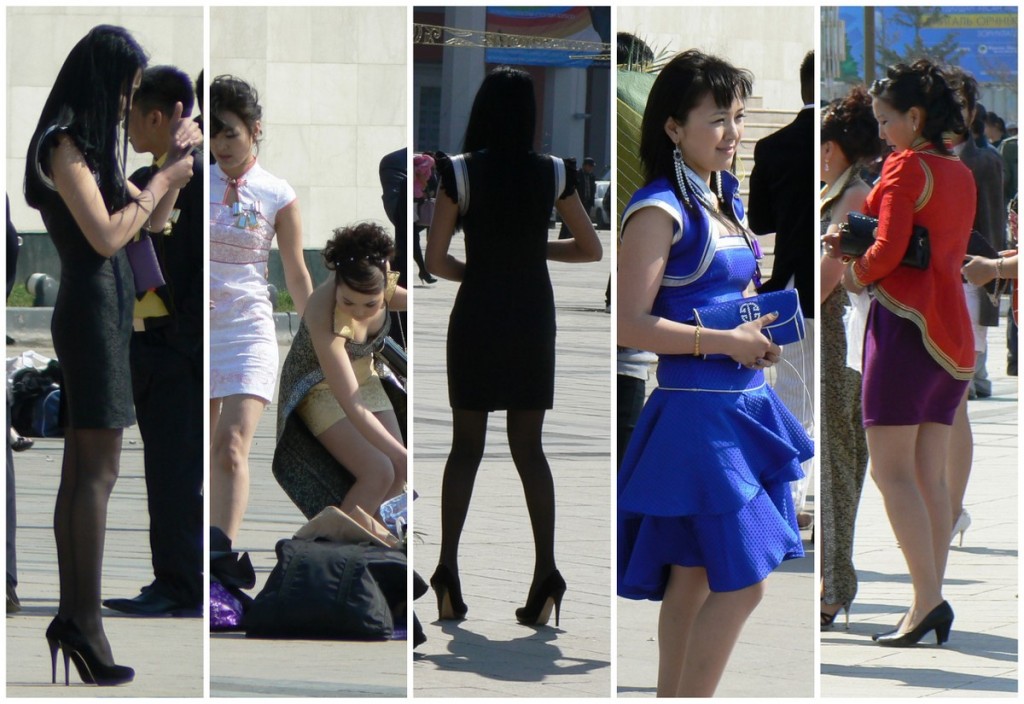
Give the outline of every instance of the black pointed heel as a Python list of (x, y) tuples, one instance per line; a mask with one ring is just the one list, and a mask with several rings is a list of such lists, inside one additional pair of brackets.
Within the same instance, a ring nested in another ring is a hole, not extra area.
[(935, 631), (937, 645), (941, 645), (948, 641), (954, 617), (954, 613), (948, 602), (944, 601), (930, 612), (929, 612), (915, 628), (901, 635), (898, 631), (879, 635), (876, 639), (879, 645), (890, 647), (910, 647), (916, 645), (928, 632)]
[(560, 607), (567, 585), (559, 572), (555, 569), (533, 593), (526, 605), (516, 610), (516, 617), (519, 623), (526, 625), (547, 625), (552, 609), (555, 614), (555, 626), (559, 626), (560, 614)]
[(65, 627), (64, 636), (59, 642), (64, 655), (67, 685), (68, 660), (73, 662), (78, 673), (83, 682), (95, 684), (99, 686), (114, 686), (130, 682), (134, 679), (135, 671), (130, 667), (115, 664), (109, 665), (102, 663), (91, 645), (73, 622), (68, 620)]
[(430, 579), (430, 584), (436, 595), (438, 604), (439, 620), (460, 620), (465, 618), (468, 608), (462, 599), (460, 582), (445, 565), (439, 565)]
[(430, 274), (421, 272), (418, 276), (422, 283), (429, 285), (435, 283), (436, 283), (437, 279)]
[[(56, 684), (57, 660), (57, 651), (60, 647), (61, 642), (66, 636), (68, 622), (63, 620), (59, 616), (55, 616), (46, 629), (45, 636), (49, 647), (51, 658), (51, 680), (52, 684)], [(64, 653), (65, 686), (69, 686), (69, 656)], [(90, 675), (88, 678), (83, 678), (83, 681), (88, 684), (94, 684)]]

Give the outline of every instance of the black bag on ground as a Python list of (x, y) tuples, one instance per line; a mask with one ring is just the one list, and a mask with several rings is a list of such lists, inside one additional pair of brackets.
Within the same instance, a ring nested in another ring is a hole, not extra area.
[(282, 539), (276, 545), (278, 561), (265, 586), (246, 613), (243, 622), (248, 637), (359, 640), (390, 639), (396, 622), (404, 625), (406, 610), (406, 555), (400, 551), (361, 544), (357, 545), (322, 541)]

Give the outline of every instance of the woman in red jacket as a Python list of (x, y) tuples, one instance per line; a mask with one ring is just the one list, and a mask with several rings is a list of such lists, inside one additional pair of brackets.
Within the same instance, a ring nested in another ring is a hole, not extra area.
[[(874, 478), (882, 494), (892, 527), (907, 561), (914, 593), (910, 608), (894, 630), (874, 636), (881, 646), (912, 646), (934, 629), (938, 644), (947, 641), (954, 613), (941, 594), (951, 527), (949, 496), (943, 477), (945, 453), (956, 408), (974, 369), (973, 339), (960, 276), (975, 210), (975, 185), (970, 172), (946, 146), (942, 133), (964, 129), (957, 96), (936, 66), (922, 59), (912, 65), (898, 64), (889, 68), (885, 79), (875, 81), (870, 90), (881, 137), (893, 148), (878, 183), (865, 201), (866, 213), (879, 219), (875, 242), (860, 259), (849, 262), (843, 281), (848, 290), (857, 292), (869, 286), (874, 296), (865, 339), (863, 382), (863, 417)], [(925, 270), (901, 265), (915, 224), (928, 229), (932, 259)], [(838, 255), (836, 237), (826, 237), (826, 248)]]

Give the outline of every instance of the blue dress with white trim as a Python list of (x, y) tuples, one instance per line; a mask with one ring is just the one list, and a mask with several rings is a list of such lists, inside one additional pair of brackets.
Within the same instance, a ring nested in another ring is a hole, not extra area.
[[(671, 565), (706, 568), (711, 591), (734, 591), (760, 582), (783, 561), (804, 555), (788, 483), (803, 477), (799, 463), (813, 456), (812, 440), (767, 384), (762, 371), (744, 368), (732, 360), (661, 354), (657, 368), (658, 388), (651, 394), (639, 418), (618, 474), (618, 594), (626, 598), (659, 600), (663, 597)], [(696, 202), (684, 208), (666, 179), (659, 179), (636, 192), (623, 216), (623, 224), (642, 207), (658, 207), (670, 213), (676, 224), (664, 277), (651, 314), (678, 322), (693, 322), (693, 307), (740, 298), (756, 272), (756, 259), (745, 237), (730, 234)], [(721, 179), (726, 202), (731, 202), (738, 217), (743, 218), (734, 177), (724, 172)], [(689, 178), (704, 204), (718, 201), (692, 171)]]

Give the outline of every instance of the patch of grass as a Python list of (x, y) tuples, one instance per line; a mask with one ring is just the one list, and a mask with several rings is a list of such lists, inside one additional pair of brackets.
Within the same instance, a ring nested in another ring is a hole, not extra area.
[(16, 284), (7, 300), (7, 307), (33, 307), (34, 296), (30, 294), (24, 284)]
[(292, 298), (287, 290), (278, 291), (276, 304), (275, 307), (275, 312), (294, 312), (296, 309)]

